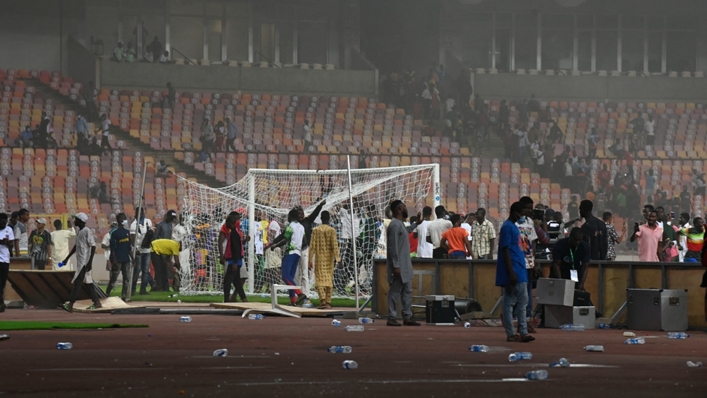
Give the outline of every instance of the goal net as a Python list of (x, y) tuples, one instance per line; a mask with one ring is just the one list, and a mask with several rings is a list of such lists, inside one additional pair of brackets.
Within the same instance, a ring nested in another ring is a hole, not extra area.
[[(308, 218), (325, 199), (322, 209), (331, 214), (330, 225), (336, 229), (343, 268), (335, 269), (333, 294), (338, 297), (353, 297), (356, 292), (356, 272), (360, 294), (369, 295), (371, 291), (373, 259), (386, 256), (385, 239), (386, 209), (392, 200), (401, 199), (407, 204), (410, 217), (416, 214), (426, 205), (432, 206), (439, 201), (438, 164), (351, 170), (351, 194), (353, 198), (353, 224), (349, 204), (349, 182), (347, 170), (297, 170), (251, 169), (244, 178), (232, 185), (221, 188), (212, 188), (183, 178), (185, 187), (182, 205), (183, 224), (187, 232), (180, 258), (182, 263), (180, 291), (184, 294), (223, 294), (224, 267), (219, 261), (218, 239), (219, 231), (230, 211), (243, 212), (241, 228), (245, 236), (250, 236), (251, 240), (246, 246), (242, 277), (248, 277), (245, 288), (249, 294), (267, 294), (272, 283), (282, 284), (280, 264), (283, 252), (263, 249), (286, 227), (288, 211), (300, 205)], [(294, 281), (308, 288), (305, 293), (311, 297), (316, 297), (313, 271), (304, 273)], [(315, 227), (322, 222), (318, 216), (314, 223)], [(299, 269), (306, 269), (301, 261)]]

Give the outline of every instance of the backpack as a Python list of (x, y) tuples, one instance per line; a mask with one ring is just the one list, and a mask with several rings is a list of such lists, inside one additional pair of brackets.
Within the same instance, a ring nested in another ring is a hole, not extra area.
[(141, 244), (141, 248), (143, 249), (147, 249), (151, 247), (151, 244), (154, 239), (154, 233), (152, 228), (147, 228), (147, 232), (145, 234)]

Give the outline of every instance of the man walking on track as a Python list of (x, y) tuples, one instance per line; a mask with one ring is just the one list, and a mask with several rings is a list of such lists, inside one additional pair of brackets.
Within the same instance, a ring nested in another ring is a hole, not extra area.
[(13, 229), (7, 225), (8, 218), (6, 213), (0, 213), (0, 313), (5, 311), (6, 307), (4, 303), (4, 293), (9, 271), (10, 255), (10, 251), (14, 244), (14, 236)]
[(94, 304), (89, 309), (103, 308), (101, 304), (94, 288), (91, 273), (93, 259), (95, 252), (95, 239), (91, 230), (85, 227), (89, 217), (84, 213), (79, 213), (74, 216), (75, 221), (74, 223), (79, 229), (76, 239), (76, 243), (67, 257), (62, 261), (65, 265), (72, 255), (76, 252), (77, 261), (75, 274), (72, 283), (74, 284), (68, 304), (64, 304), (63, 308), (69, 312), (73, 312), (73, 307), (80, 293), (81, 288), (83, 284), (91, 285), (88, 288), (91, 298)]
[(389, 287), (388, 296), (388, 317), (387, 326), (402, 326), (397, 320), (396, 299), (400, 297), (402, 305), (403, 325), (410, 326), (421, 326), (413, 319), (412, 306), (412, 283), (413, 269), (410, 255), (409, 232), (403, 223), (408, 218), (407, 208), (401, 200), (395, 200), (390, 206), (393, 217), (386, 230), (387, 254), (387, 270)]
[[(535, 340), (534, 336), (529, 335), (525, 313), (528, 302), (528, 274), (526, 267), (525, 256), (520, 246), (520, 232), (516, 224), (521, 217), (524, 205), (519, 202), (514, 202), (511, 207), (509, 218), (504, 222), (499, 235), (499, 243), (496, 278), (496, 286), (503, 287), (503, 307), (502, 322), (509, 342), (529, 342)], [(518, 324), (520, 335), (515, 334), (515, 330), (513, 325), (514, 311)]]
[(309, 268), (314, 267), (314, 271), (316, 280), (316, 286), (320, 299), (319, 309), (328, 309), (332, 308), (331, 303), (332, 297), (333, 283), (334, 265), (341, 261), (337, 237), (335, 229), (329, 226), (330, 218), (330, 213), (324, 210), (321, 214), (322, 225), (313, 229), (310, 244), (310, 261)]
[[(277, 247), (287, 244), (285, 251), (285, 256), (282, 261), (282, 279), (287, 285), (296, 286), (294, 281), (302, 250), (302, 245), (305, 233), (304, 227), (299, 222), (299, 213), (297, 209), (291, 209), (288, 215), (288, 220), (289, 224), (282, 235), (275, 239), (269, 248), (273, 250)], [(290, 306), (295, 306), (304, 302), (307, 297), (300, 289), (289, 290)]]

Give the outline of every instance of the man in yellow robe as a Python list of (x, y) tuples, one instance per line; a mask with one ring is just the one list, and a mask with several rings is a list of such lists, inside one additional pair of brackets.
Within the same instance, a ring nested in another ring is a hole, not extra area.
[(319, 309), (330, 309), (332, 297), (334, 266), (341, 261), (337, 236), (335, 229), (328, 225), (330, 221), (330, 215), (328, 211), (322, 211), (320, 217), (323, 224), (313, 229), (310, 244), (310, 260), (309, 267), (314, 269), (317, 290), (320, 298), (320, 302)]

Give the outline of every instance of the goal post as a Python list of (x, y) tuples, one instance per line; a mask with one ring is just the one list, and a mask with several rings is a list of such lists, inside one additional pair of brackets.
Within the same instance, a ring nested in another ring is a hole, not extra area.
[[(363, 297), (371, 293), (372, 259), (385, 257), (385, 227), (388, 221), (385, 209), (393, 199), (401, 199), (408, 205), (411, 216), (420, 212), (425, 205), (437, 206), (441, 200), (440, 171), (438, 164), (417, 165), (379, 168), (327, 170), (251, 169), (242, 179), (227, 187), (213, 188), (185, 179), (186, 191), (181, 208), (187, 216), (184, 223), (191, 238), (184, 248), (189, 251), (187, 266), (182, 267), (182, 291), (186, 294), (222, 294), (223, 266), (219, 264), (218, 232), (227, 214), (237, 209), (245, 213), (241, 230), (251, 238), (246, 248), (244, 265), (247, 269), (247, 292), (252, 295), (266, 293), (270, 284), (281, 283), (276, 252), (264, 251), (264, 246), (275, 238), (271, 233), (286, 230), (288, 212), (296, 206), (301, 206), (307, 218), (326, 199), (321, 211), (329, 211), (331, 218), (330, 225), (336, 229), (343, 268), (334, 270), (334, 297), (354, 297), (358, 286)], [(305, 263), (300, 263), (300, 272), (309, 296), (317, 297), (314, 287), (314, 276)], [(321, 221), (318, 216), (314, 223), (315, 228)]]

